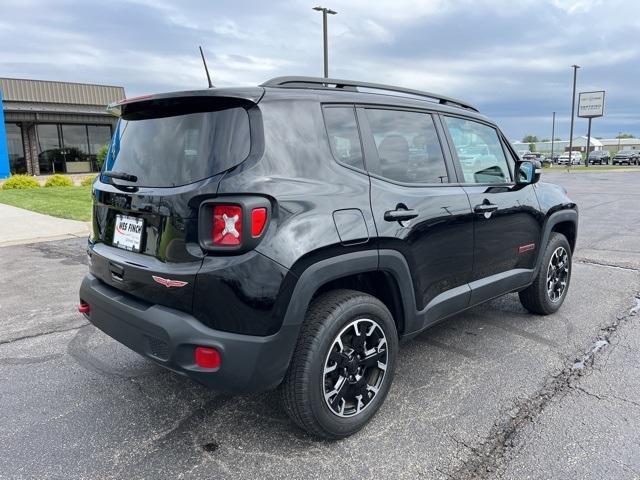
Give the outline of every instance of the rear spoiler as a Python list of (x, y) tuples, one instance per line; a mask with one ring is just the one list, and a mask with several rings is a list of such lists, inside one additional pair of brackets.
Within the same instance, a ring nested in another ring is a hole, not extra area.
[(215, 104), (222, 106), (228, 106), (246, 104), (256, 104), (262, 99), (265, 89), (261, 87), (252, 87), (250, 88), (225, 88), (202, 90), (173, 92), (161, 94), (145, 95), (127, 98), (111, 103), (107, 107), (107, 112), (118, 117), (163, 107), (183, 105), (193, 107), (201, 106), (203, 111), (208, 109)]

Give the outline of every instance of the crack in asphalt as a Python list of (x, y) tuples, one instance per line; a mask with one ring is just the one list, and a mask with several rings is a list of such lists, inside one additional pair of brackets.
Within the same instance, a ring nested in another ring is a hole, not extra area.
[(47, 355), (35, 357), (18, 357), (0, 358), (0, 366), (9, 365), (7, 366), (24, 365), (28, 365), (32, 364), (43, 363), (56, 359), (61, 358), (64, 354), (50, 354), (52, 355)]
[(30, 339), (57, 333), (62, 333), (80, 329), (89, 324), (86, 322), (85, 324), (78, 326), (62, 329), (56, 329), (44, 332), (40, 332), (26, 335), (14, 338), (7, 340), (0, 340), (0, 346), (16, 342), (27, 339)]
[(620, 327), (628, 323), (631, 318), (640, 312), (640, 296), (635, 296), (635, 306), (621, 316), (617, 316), (615, 320), (599, 329), (595, 339), (589, 348), (576, 355), (576, 359), (572, 365), (566, 367), (556, 375), (552, 375), (537, 392), (527, 398), (516, 403), (515, 407), (510, 410), (505, 417), (497, 420), (485, 440), (476, 446), (471, 446), (457, 439), (451, 438), (458, 446), (462, 445), (470, 451), (470, 457), (461, 464), (450, 476), (457, 479), (485, 479), (494, 473), (504, 462), (505, 457), (510, 449), (515, 446), (515, 435), (526, 426), (534, 422), (552, 400), (568, 391), (578, 389), (597, 398), (602, 399), (576, 385), (582, 376), (587, 374), (593, 367), (596, 356), (605, 349), (612, 349), (616, 346), (610, 342), (618, 333)]
[(636, 268), (627, 266), (623, 266), (611, 263), (596, 260), (581, 258), (576, 258), (576, 262), (583, 264), (612, 268), (619, 269), (627, 271), (640, 272), (640, 268)]

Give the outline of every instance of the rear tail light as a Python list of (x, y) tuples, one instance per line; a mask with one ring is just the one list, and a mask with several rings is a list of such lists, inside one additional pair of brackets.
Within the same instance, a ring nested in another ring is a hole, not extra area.
[(242, 244), (242, 233), (243, 213), (241, 207), (236, 205), (215, 205), (214, 210), (213, 229), (212, 236), (214, 245), (229, 246), (236, 246)]
[(252, 211), (252, 215), (251, 219), (252, 223), (251, 229), (252, 237), (256, 238), (260, 236), (264, 229), (266, 223), (267, 217), (267, 210), (263, 207), (258, 208), (254, 208)]
[(194, 353), (196, 365), (202, 368), (211, 369), (216, 369), (220, 367), (221, 363), (221, 358), (219, 352), (215, 348), (209, 347), (204, 347), (200, 346), (195, 348), (195, 353)]
[(198, 225), (198, 231), (200, 246), (206, 250), (219, 252), (240, 253), (247, 251), (257, 246), (267, 229), (271, 214), (271, 204), (267, 198), (256, 196), (230, 196), (226, 198), (206, 200), (200, 206)]

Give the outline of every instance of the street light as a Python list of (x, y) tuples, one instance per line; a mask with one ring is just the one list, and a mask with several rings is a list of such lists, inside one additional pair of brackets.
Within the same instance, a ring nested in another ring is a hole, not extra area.
[(324, 78), (328, 78), (328, 45), (327, 22), (327, 14), (334, 15), (338, 12), (325, 7), (317, 6), (312, 9), (323, 13), (323, 36), (324, 58)]
[(569, 161), (568, 165), (571, 166), (572, 162), (572, 147), (574, 126), (575, 104), (576, 81), (577, 77), (577, 70), (581, 67), (577, 65), (571, 65), (574, 70), (573, 77), (573, 83), (572, 104), (571, 117), (570, 128), (569, 151)]
[(555, 135), (555, 120), (556, 112), (554, 111), (552, 115), (552, 127), (551, 146), (551, 161), (553, 162), (554, 149)]

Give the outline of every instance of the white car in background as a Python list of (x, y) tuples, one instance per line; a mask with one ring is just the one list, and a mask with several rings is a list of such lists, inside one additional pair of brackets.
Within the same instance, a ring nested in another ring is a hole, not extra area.
[(582, 162), (582, 153), (574, 151), (569, 156), (569, 152), (565, 152), (558, 157), (557, 164), (560, 165), (569, 165), (567, 164), (576, 165), (580, 165)]

